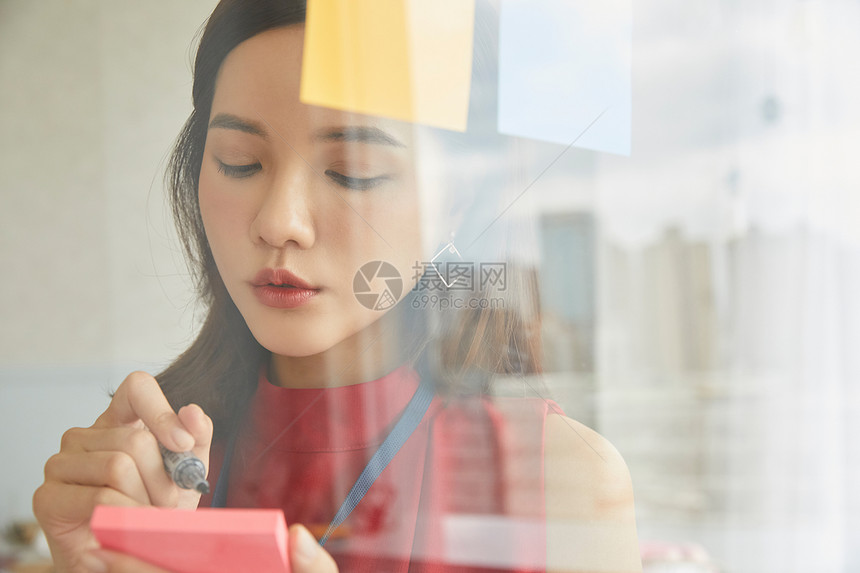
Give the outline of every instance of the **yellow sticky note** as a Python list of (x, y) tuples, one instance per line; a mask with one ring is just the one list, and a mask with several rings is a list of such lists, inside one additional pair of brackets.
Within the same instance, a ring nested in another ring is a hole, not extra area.
[(300, 98), (303, 103), (424, 124), (459, 131), (465, 131), (468, 112), (473, 46), (474, 0), (308, 0)]

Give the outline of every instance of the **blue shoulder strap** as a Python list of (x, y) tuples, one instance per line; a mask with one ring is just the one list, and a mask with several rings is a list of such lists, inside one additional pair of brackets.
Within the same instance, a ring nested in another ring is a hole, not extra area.
[[(431, 385), (422, 381), (394, 427), (369, 461), (347, 495), (319, 542), (322, 547), (336, 528), (344, 522), (383, 471), (419, 425), (431, 403), (435, 394)], [(212, 507), (224, 507), (226, 503), (230, 465), (238, 431), (238, 424), (235, 424), (227, 446), (226, 453), (213, 495)]]
[(329, 537), (356, 507), (378, 477), (421, 422), (434, 396), (433, 390), (428, 383), (421, 382), (418, 388), (397, 423), (366, 465), (332, 520), (325, 533), (320, 540), (320, 545), (324, 546)]

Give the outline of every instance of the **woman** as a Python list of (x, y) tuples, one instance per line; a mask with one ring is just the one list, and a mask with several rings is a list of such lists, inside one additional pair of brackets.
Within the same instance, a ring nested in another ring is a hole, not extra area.
[[(454, 313), (429, 306), (464, 301), (462, 290), (426, 297), (442, 279), (441, 260), (421, 266), (439, 252), (422, 248), (422, 201), (417, 150), (422, 132), (407, 123), (306, 105), (299, 100), (304, 29), (304, 2), (224, 0), (215, 9), (202, 36), (194, 69), (193, 111), (179, 138), (170, 165), (173, 210), (208, 316), (194, 344), (159, 376), (134, 371), (120, 384), (107, 409), (90, 428), (69, 430), (45, 468), (45, 482), (34, 495), (34, 510), (48, 537), (58, 571), (159, 571), (131, 557), (98, 550), (87, 525), (96, 504), (197, 508), (198, 504), (283, 508), (290, 527), (289, 551), (292, 569), (298, 573), (334, 571), (639, 570), (629, 477), (619, 454), (599, 435), (561, 414), (556, 405), (540, 399), (495, 400), (486, 395), (494, 376), (537, 373), (539, 364), (528, 282), (506, 277), (516, 297), (506, 296), (506, 308), (465, 304)], [(157, 442), (175, 451), (191, 450), (209, 467), (214, 497), (179, 489), (164, 472)], [(332, 520), (366, 463), (388, 438), (397, 452), (344, 521)], [(497, 281), (472, 285), (483, 301), (502, 290)], [(415, 423), (402, 432), (391, 428), (411, 416)]]

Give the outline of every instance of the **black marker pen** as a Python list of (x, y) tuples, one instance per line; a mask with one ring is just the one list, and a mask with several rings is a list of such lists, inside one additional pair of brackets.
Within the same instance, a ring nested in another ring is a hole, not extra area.
[(208, 494), (210, 490), (209, 484), (205, 477), (206, 473), (206, 469), (202, 461), (190, 452), (183, 452), (179, 453), (169, 450), (159, 443), (159, 447), (162, 455), (165, 470), (174, 482), (180, 487), (184, 489), (192, 489), (196, 490), (202, 494)]

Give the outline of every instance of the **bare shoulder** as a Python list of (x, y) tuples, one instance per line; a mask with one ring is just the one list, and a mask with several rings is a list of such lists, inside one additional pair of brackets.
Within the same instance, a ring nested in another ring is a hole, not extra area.
[(607, 439), (583, 424), (565, 416), (553, 414), (546, 418), (544, 459), (545, 475), (545, 504), (547, 523), (547, 571), (565, 572), (601, 571), (615, 573), (641, 573), (642, 568), (635, 522), (632, 482), (627, 466), (619, 452)]
[(633, 521), (633, 494), (631, 478), (627, 465), (618, 451), (608, 440), (592, 429), (574, 419), (558, 414), (547, 415), (545, 430), (545, 483), (548, 517), (567, 517), (592, 520)]

